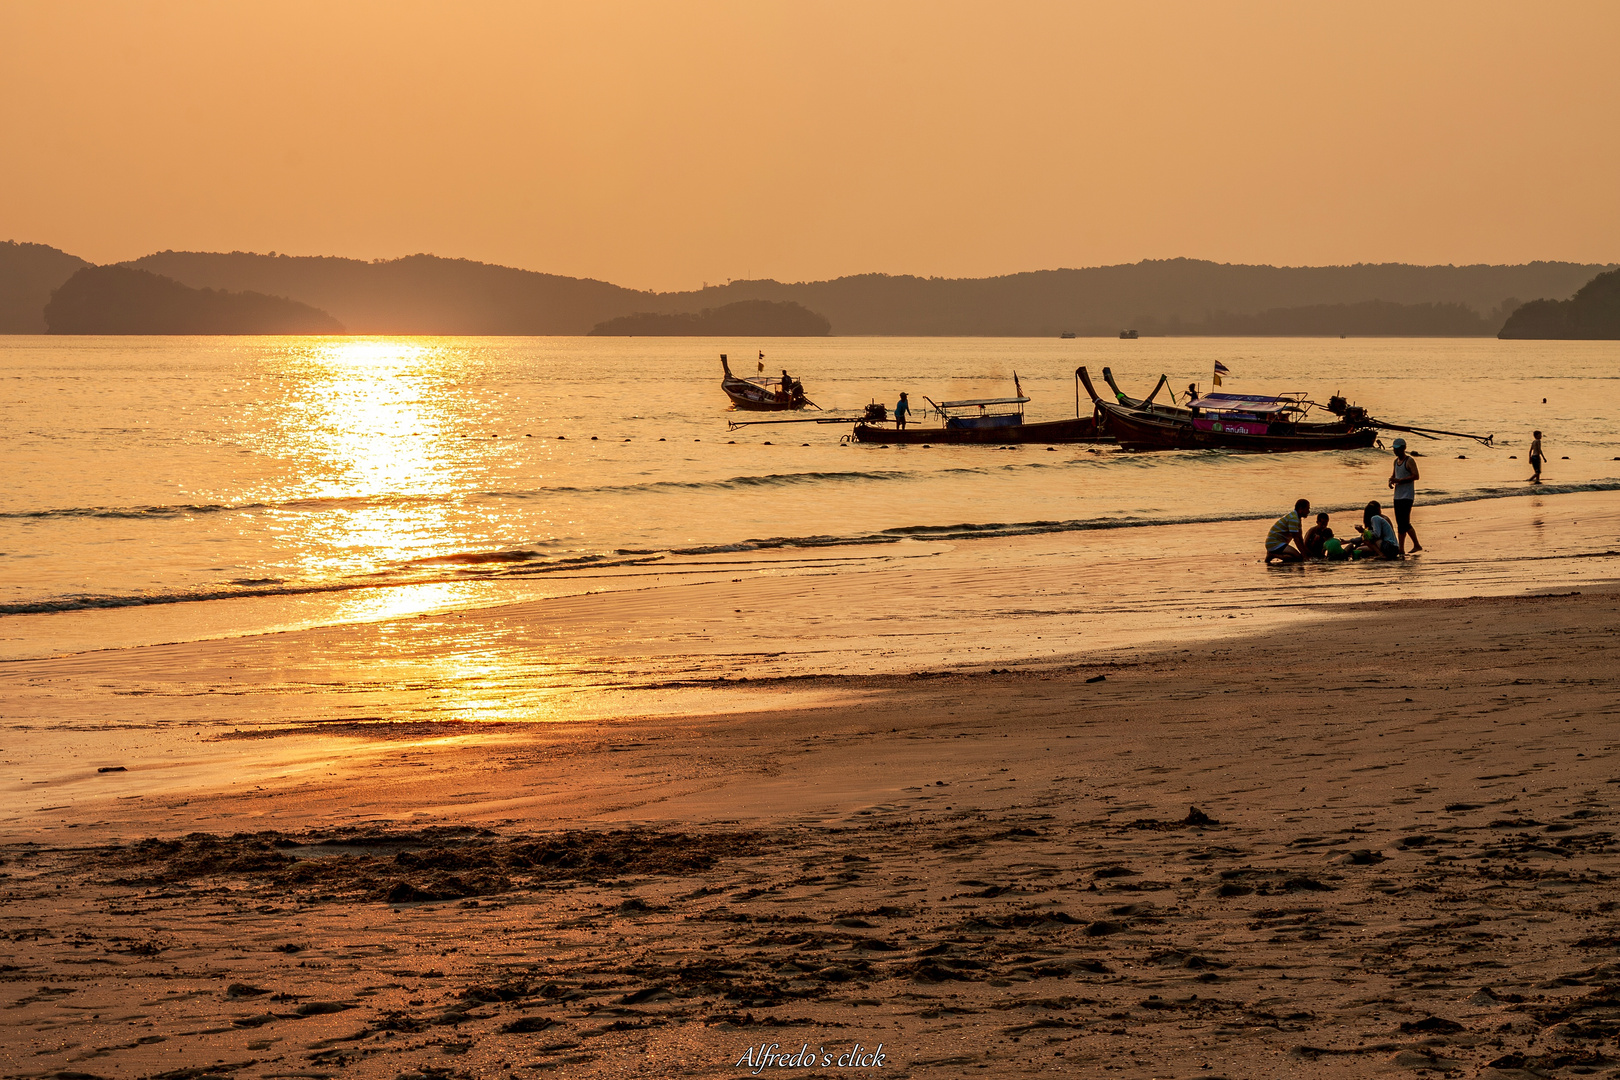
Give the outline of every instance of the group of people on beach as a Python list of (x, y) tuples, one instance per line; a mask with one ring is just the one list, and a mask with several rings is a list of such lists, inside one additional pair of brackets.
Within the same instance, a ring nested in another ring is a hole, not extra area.
[(1396, 560), (1404, 558), (1407, 552), (1406, 541), (1410, 536), (1412, 553), (1423, 550), (1411, 521), (1416, 482), (1421, 478), (1417, 463), (1407, 452), (1405, 439), (1398, 438), (1393, 442), (1394, 462), (1388, 484), (1392, 490), (1393, 524), (1385, 514), (1379, 500), (1366, 503), (1361, 526), (1352, 538), (1337, 537), (1329, 526), (1330, 516), (1325, 512), (1316, 514), (1316, 524), (1306, 531), (1303, 524), (1312, 507), (1307, 499), (1298, 499), (1292, 511), (1284, 515), (1273, 524), (1266, 537), (1266, 562), (1300, 562), (1310, 559), (1339, 560), (1369, 558)]

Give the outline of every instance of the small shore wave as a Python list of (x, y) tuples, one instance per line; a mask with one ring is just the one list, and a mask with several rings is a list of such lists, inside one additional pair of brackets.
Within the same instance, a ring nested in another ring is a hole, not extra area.
[[(412, 559), (381, 567), (369, 573), (333, 581), (294, 581), (271, 578), (238, 578), (224, 584), (169, 592), (65, 595), (0, 603), (0, 616), (65, 612), (275, 596), (289, 596), (449, 582), (475, 581), (650, 565), (672, 558), (893, 545), (908, 542), (929, 543), (1019, 537), (1058, 533), (1269, 520), (1275, 513), (1260, 514), (1203, 514), (1099, 517), (1079, 519), (915, 525), (837, 535), (778, 536), (746, 539), (728, 543), (664, 549), (628, 548), (558, 558), (528, 547), (451, 553)], [(1578, 483), (1525, 485), (1459, 492), (1436, 492), (1425, 496), (1419, 507), (1526, 497), (1620, 490), (1620, 478)], [(1356, 514), (1360, 503), (1350, 506), (1323, 505), (1332, 514)]]

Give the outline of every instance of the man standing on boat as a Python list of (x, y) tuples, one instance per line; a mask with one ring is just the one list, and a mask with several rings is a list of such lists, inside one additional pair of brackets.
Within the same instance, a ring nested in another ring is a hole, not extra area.
[(1423, 550), (1411, 521), (1411, 513), (1415, 498), (1415, 482), (1421, 478), (1416, 462), (1406, 453), (1407, 442), (1402, 438), (1396, 438), (1392, 444), (1395, 456), (1392, 474), (1388, 482), (1393, 491), (1393, 506), (1399, 545), (1404, 555), (1406, 538), (1410, 534), (1412, 542), (1411, 552), (1417, 552)]
[(1303, 535), (1302, 520), (1310, 513), (1310, 502), (1304, 498), (1295, 502), (1294, 510), (1278, 519), (1271, 528), (1266, 539), (1266, 564), (1274, 560), (1282, 562), (1303, 562), (1307, 556)]
[(909, 412), (909, 405), (907, 393), (901, 392), (894, 410), (894, 417), (897, 430), (904, 430), (906, 425)]

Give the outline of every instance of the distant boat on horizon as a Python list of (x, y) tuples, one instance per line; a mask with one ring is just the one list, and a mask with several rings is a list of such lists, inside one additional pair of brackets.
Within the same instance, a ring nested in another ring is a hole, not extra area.
[(1127, 329), (1121, 331), (1119, 335), (1120, 339), (1135, 339), (1139, 338), (1139, 332), (1135, 329)]
[(1059, 334), (1061, 339), (1075, 339), (1077, 336), (1075, 332), (1070, 331), (1066, 331)]

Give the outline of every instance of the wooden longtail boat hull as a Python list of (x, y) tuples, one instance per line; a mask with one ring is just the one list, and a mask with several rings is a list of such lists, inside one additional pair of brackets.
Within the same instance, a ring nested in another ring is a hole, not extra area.
[(1372, 429), (1352, 429), (1345, 425), (1312, 425), (1310, 430), (1285, 430), (1295, 425), (1271, 424), (1269, 433), (1258, 434), (1220, 430), (1202, 430), (1187, 423), (1153, 414), (1143, 414), (1102, 403), (1102, 425), (1125, 450), (1196, 449), (1221, 449), (1251, 452), (1285, 452), (1365, 448), (1373, 445), (1378, 433)]
[(1004, 445), (1030, 443), (1084, 443), (1109, 441), (1110, 437), (1099, 429), (1093, 416), (1065, 420), (979, 428), (911, 427), (901, 430), (862, 423), (855, 426), (853, 433), (855, 440), (864, 443), (892, 444), (975, 445)]
[(807, 403), (802, 399), (796, 402), (791, 400), (784, 401), (767, 391), (760, 390), (757, 386), (737, 380), (735, 384), (723, 380), (722, 388), (737, 409), (751, 411), (789, 411), (803, 409)]
[(723, 375), (721, 388), (737, 409), (749, 411), (795, 411), (814, 405), (801, 394), (789, 397), (768, 389), (755, 382), (733, 376), (724, 355), (722, 357)]
[(1102, 400), (1096, 392), (1083, 368), (1078, 377), (1093, 400), (1102, 430), (1113, 437), (1124, 450), (1219, 449), (1247, 452), (1290, 452), (1366, 448), (1376, 441), (1377, 430), (1343, 423), (1299, 424), (1276, 422), (1265, 424), (1266, 433), (1256, 433), (1252, 421), (1223, 422), (1218, 416), (1203, 417), (1201, 422), (1163, 413), (1128, 408)]

